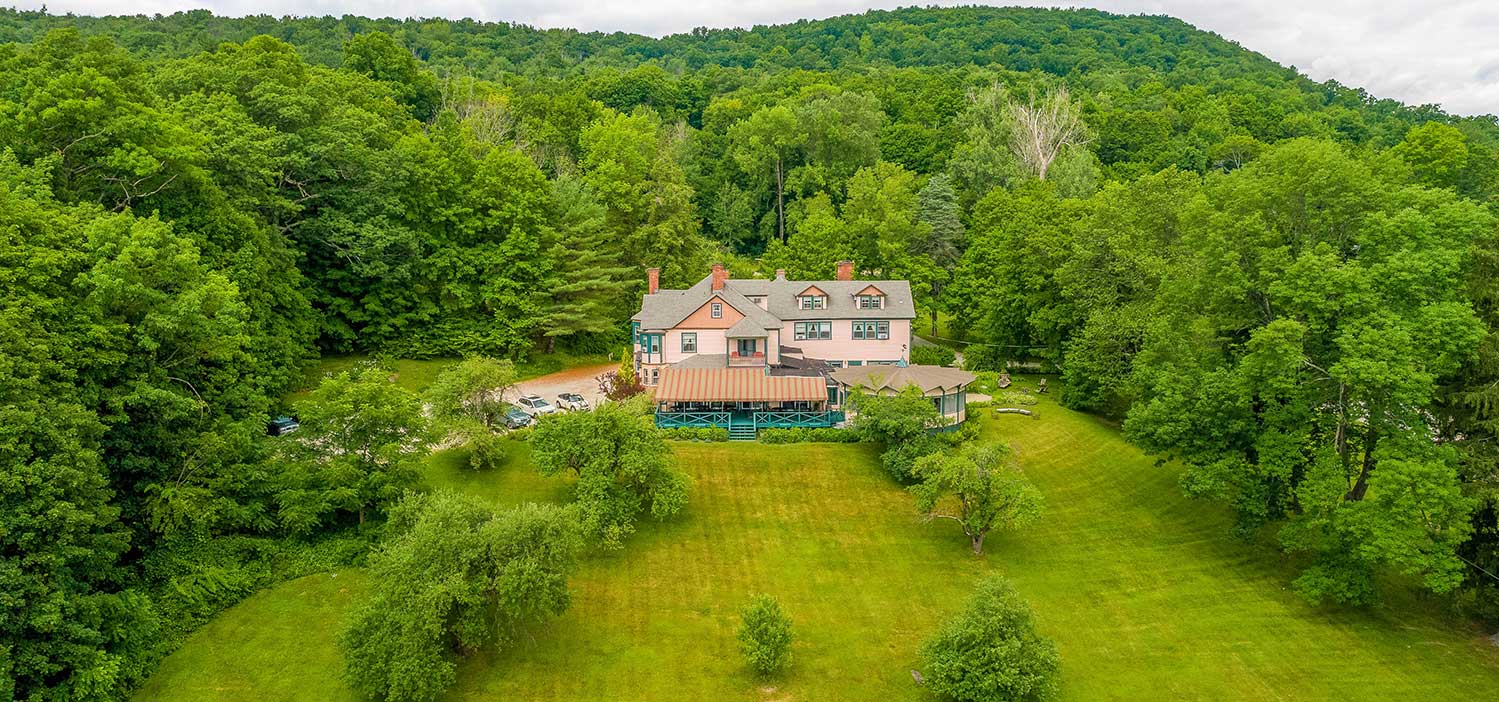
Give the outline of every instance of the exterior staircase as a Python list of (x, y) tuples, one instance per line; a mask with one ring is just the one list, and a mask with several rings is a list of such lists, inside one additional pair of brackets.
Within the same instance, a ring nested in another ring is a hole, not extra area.
[(729, 428), (729, 439), (732, 441), (753, 441), (757, 438), (757, 434), (755, 426), (753, 422), (731, 422)]

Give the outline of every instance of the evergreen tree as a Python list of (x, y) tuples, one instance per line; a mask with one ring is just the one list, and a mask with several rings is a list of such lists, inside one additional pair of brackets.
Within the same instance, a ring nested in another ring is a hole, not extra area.
[(562, 178), (553, 183), (557, 207), (557, 227), (548, 255), (555, 263), (553, 276), (538, 292), (546, 298), (542, 320), (539, 325), (549, 353), (558, 339), (584, 334), (604, 334), (618, 330), (629, 307), (631, 294), (638, 286), (635, 269), (620, 264), (622, 252), (606, 226), (606, 209), (595, 200), (589, 185), (575, 178)]

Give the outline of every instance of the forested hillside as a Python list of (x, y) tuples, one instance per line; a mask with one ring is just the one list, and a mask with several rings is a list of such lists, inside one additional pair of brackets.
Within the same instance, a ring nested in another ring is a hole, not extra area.
[(865, 273), (912, 279), (921, 313), (964, 342), (976, 368), (1030, 360), (1063, 374), (1068, 405), (1121, 419), (1133, 442), (1188, 464), (1186, 491), (1231, 506), (1243, 535), (1270, 534), (1307, 565), (1294, 587), (1314, 602), (1371, 603), (1381, 587), (1420, 587), (1444, 595), (1463, 616), (1499, 618), (1499, 543), (1499, 335), (1499, 125), (1317, 82), (1176, 19), (1075, 11), (964, 8), (881, 12), (748, 30), (701, 30), (661, 39), (441, 20), (219, 18), (202, 11), (162, 17), (79, 18), (0, 9), (0, 594), (0, 699), (119, 700), (192, 626), (266, 582), (360, 549), (366, 514), (379, 517), (405, 478), (321, 475), (315, 484), (258, 438), (309, 360), (326, 351), (414, 358), (608, 351), (623, 345), (648, 266), (662, 266), (665, 286), (695, 282), (716, 258), (742, 276), (784, 267), (795, 276), (831, 276), (833, 261), (851, 257)]

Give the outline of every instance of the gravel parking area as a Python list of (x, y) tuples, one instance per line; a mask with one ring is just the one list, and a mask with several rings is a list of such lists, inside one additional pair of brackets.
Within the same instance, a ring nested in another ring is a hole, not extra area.
[(578, 393), (588, 400), (590, 406), (597, 406), (602, 396), (595, 378), (600, 375), (617, 369), (617, 364), (602, 364), (575, 368), (518, 382), (505, 399), (512, 400), (520, 396), (530, 394), (538, 395), (556, 405), (558, 394), (565, 392)]

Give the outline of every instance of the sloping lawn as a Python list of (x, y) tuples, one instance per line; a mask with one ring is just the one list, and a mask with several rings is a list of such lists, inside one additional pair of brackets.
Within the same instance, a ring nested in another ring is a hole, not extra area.
[(320, 702), (355, 702), (359, 698), (340, 681), (343, 663), (335, 643), (340, 618), (365, 590), (366, 577), (360, 570), (346, 570), (299, 578), (258, 593), (219, 616), (193, 635), (187, 644), (165, 660), (148, 683), (134, 697), (140, 701), (213, 702), (236, 700), (316, 700)]
[[(917, 521), (908, 496), (882, 475), (870, 447), (830, 445), (679, 444), (678, 459), (695, 480), (689, 511), (670, 523), (645, 526), (622, 551), (586, 560), (574, 580), (574, 606), (565, 616), (499, 655), (483, 655), (465, 664), (452, 700), (850, 700), (923, 699), (910, 676), (918, 644), (945, 617), (957, 610), (982, 572), (999, 571), (1013, 579), (1037, 610), (1041, 628), (1062, 647), (1064, 699), (1385, 700), (1472, 700), (1499, 690), (1499, 653), (1475, 633), (1436, 615), (1437, 606), (1403, 595), (1367, 613), (1310, 607), (1286, 589), (1292, 569), (1273, 548), (1232, 541), (1221, 509), (1183, 498), (1173, 468), (1155, 466), (1104, 423), (1044, 402), (1039, 419), (1011, 416), (985, 420), (986, 437), (1010, 440), (1049, 501), (1040, 525), (1023, 534), (991, 537), (986, 558), (972, 558), (956, 526)], [(169, 659), (140, 700), (337, 700), (348, 694), (336, 681), (338, 655), (321, 629), (332, 626), (349, 600), (331, 590), (315, 612), (282, 602), (301, 597), (297, 581), (257, 596), (226, 614)], [(752, 678), (742, 667), (734, 639), (738, 608), (753, 591), (778, 595), (795, 621), (796, 643), (788, 674), (769, 684)], [(514, 446), (508, 466), (483, 476), (466, 470), (461, 450), (436, 455), (430, 466), (428, 483), (473, 492), (499, 502), (565, 499), (565, 489), (528, 469), (525, 446)], [(262, 650), (297, 651), (295, 665)]]

